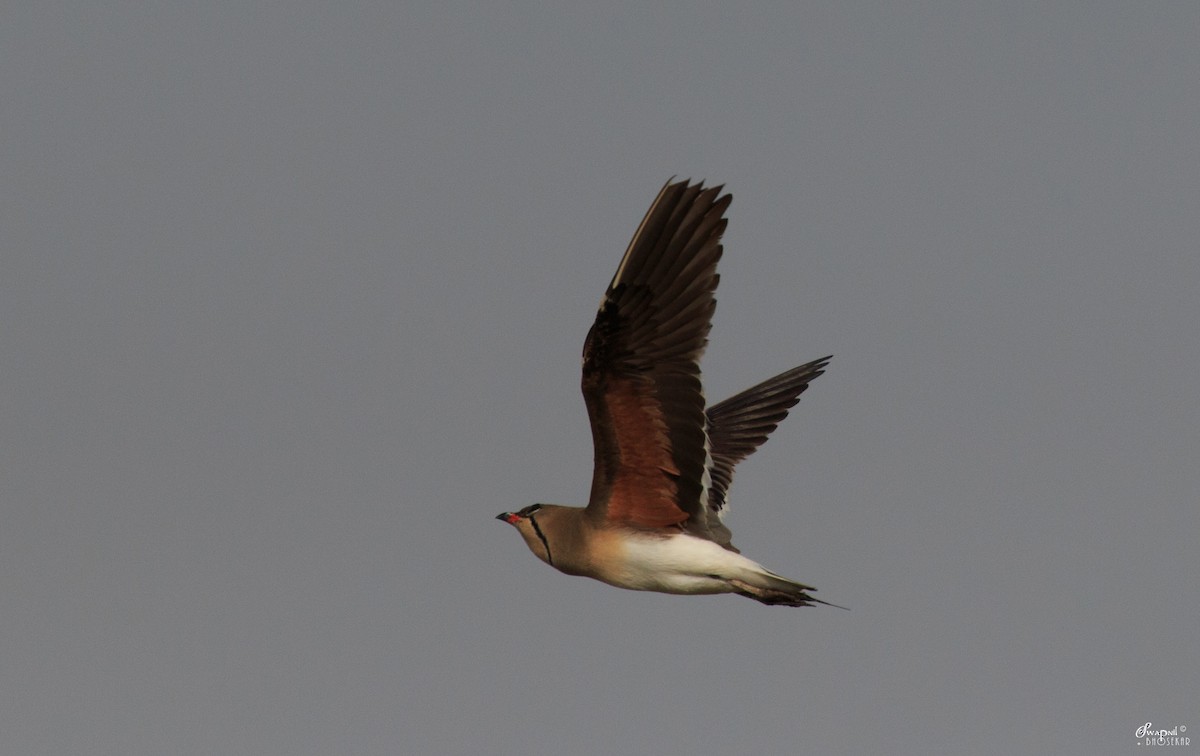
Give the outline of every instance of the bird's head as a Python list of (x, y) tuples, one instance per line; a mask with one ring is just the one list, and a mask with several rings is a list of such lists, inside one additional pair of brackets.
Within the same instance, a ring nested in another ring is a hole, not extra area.
[(554, 563), (549, 542), (543, 529), (537, 518), (537, 513), (542, 510), (544, 505), (536, 503), (515, 512), (503, 512), (495, 518), (501, 520), (515, 527), (522, 537), (531, 551), (543, 561), (553, 566)]

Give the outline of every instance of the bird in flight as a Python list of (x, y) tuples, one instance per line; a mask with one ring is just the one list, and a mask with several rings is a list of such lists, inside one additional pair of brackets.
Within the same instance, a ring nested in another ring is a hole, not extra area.
[(537, 504), (496, 516), (516, 528), (532, 553), (565, 574), (587, 576), (621, 588), (677, 594), (739, 594), (769, 605), (804, 606), (827, 603), (810, 595), (814, 588), (778, 575), (739, 553), (723, 520), (735, 466), (763, 443), (813, 379), (822, 374), (829, 357), (794, 368), (713, 406), (705, 407), (699, 368), (715, 308), (716, 270), (731, 197), (722, 188), (684, 181), (665, 184), (640, 224), (606, 292), (582, 350), (582, 387), (593, 434), (595, 468), (587, 507)]

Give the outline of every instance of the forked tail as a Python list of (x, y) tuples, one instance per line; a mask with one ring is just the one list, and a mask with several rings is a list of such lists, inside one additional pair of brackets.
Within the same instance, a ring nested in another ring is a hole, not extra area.
[(815, 588), (789, 580), (765, 570), (761, 573), (754, 575), (751, 582), (736, 579), (730, 581), (738, 594), (754, 599), (766, 605), (780, 605), (797, 607), (821, 604), (842, 609), (848, 608), (818, 599), (810, 595), (809, 591), (816, 592)]

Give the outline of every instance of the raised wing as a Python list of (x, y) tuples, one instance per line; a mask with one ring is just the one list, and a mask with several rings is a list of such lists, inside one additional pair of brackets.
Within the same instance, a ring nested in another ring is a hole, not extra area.
[(704, 509), (704, 476), (707, 464), (705, 411), (699, 368), (715, 308), (716, 266), (722, 252), (720, 241), (731, 196), (720, 194), (722, 187), (707, 188), (684, 181), (665, 185), (651, 206), (633, 238), (609, 286), (584, 346), (582, 387), (591, 422), (594, 444), (594, 474), (587, 514), (592, 518), (647, 528), (661, 528), (681, 524)]
[(736, 465), (755, 451), (786, 416), (790, 408), (796, 405), (811, 381), (822, 374), (831, 357), (826, 357), (792, 369), (742, 392), (709, 408), (707, 414), (711, 456), (710, 474), (711, 484), (708, 500), (709, 511), (723, 516), (728, 492)]

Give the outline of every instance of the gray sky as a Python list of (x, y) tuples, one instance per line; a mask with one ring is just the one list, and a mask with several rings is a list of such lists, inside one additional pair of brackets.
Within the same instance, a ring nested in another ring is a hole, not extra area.
[[(1200, 730), (1200, 47), (1197, 3), (669, 4), (608, 10), (520, 4), (84, 3), (12, 6), (0, 26), (0, 498), (0, 737), (4, 753), (235, 756), (346, 754), (1134, 754), (1139, 724)], [(648, 203), (672, 174), (726, 184), (734, 196), (706, 372), (708, 395), (717, 400), (803, 361), (837, 355), (772, 441), (738, 471), (729, 523), (743, 552), (853, 610), (767, 608), (736, 596), (680, 597), (625, 592), (545, 568), (494, 514), (538, 501), (584, 503), (591, 478), (591, 441), (578, 385), (579, 351), (604, 288)]]

